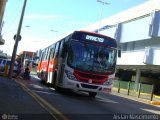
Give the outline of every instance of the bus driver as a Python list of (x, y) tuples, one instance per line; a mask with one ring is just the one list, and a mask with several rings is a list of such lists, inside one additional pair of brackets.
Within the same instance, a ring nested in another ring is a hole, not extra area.
[(105, 52), (101, 52), (100, 51), (99, 56), (97, 60), (100, 64), (100, 65), (104, 67), (108, 67), (110, 63), (109, 64), (108, 59), (109, 55), (104, 53)]

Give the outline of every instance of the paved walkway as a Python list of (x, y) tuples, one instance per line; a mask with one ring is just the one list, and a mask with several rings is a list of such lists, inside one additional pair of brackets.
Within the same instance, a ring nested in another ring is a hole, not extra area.
[(151, 102), (150, 97), (149, 95), (147, 98), (145, 98), (139, 97), (138, 99), (137, 94), (135, 95), (127, 95), (127, 93), (117, 93), (119, 92), (115, 89), (113, 89), (112, 92), (112, 94), (123, 97), (129, 99), (131, 99), (136, 101), (145, 103), (153, 105), (160, 107), (160, 98), (154, 98)]

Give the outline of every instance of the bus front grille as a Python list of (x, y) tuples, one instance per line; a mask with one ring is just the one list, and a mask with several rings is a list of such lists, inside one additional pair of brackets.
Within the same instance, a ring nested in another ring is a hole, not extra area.
[(91, 85), (83, 84), (82, 82), (81, 86), (84, 88), (95, 89), (99, 88), (98, 87), (98, 86)]

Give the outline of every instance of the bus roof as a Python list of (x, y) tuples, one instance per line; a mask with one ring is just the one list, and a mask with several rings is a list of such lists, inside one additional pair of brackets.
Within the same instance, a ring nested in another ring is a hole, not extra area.
[[(60, 36), (58, 36), (57, 39), (56, 37), (54, 41), (55, 41), (54, 43), (43, 49), (43, 50), (49, 47), (50, 47), (57, 42), (62, 40), (63, 39), (68, 36), (70, 36), (73, 38), (71, 39), (76, 39), (82, 41), (86, 41), (98, 44), (104, 45), (108, 45), (108, 46), (116, 48), (117, 46), (116, 40), (112, 38), (105, 35), (93, 32), (81, 30), (77, 30), (75, 31), (71, 31), (64, 34)], [(88, 39), (85, 38), (87, 37)]]
[(89, 34), (94, 34), (107, 37), (111, 39), (115, 39), (113, 38), (112, 38), (103, 34), (95, 32), (88, 31), (82, 30), (80, 30), (80, 32), (91, 33)]
[(92, 43), (96, 44), (103, 45), (110, 47), (117, 48), (117, 44), (116, 40), (107, 36), (92, 32), (82, 31), (75, 31), (72, 35), (72, 39), (73, 39), (86, 42)]

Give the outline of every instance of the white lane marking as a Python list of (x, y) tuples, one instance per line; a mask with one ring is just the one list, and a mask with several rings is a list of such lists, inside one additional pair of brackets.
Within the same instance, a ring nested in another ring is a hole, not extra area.
[(30, 91), (40, 93), (49, 94), (53, 94), (55, 93), (41, 91), (36, 90), (32, 90)]
[(50, 87), (49, 88), (54, 91), (55, 91), (55, 89)]
[(33, 84), (29, 84), (35, 88), (37, 88), (41, 89), (44, 88), (39, 85)]
[(103, 102), (106, 102), (109, 103), (107, 102), (112, 103), (116, 103), (117, 105), (118, 102), (112, 100), (102, 97), (98, 96), (97, 98), (100, 98), (96, 100)]
[(144, 110), (155, 114), (160, 114), (160, 111), (158, 110), (145, 109), (141, 108)]

